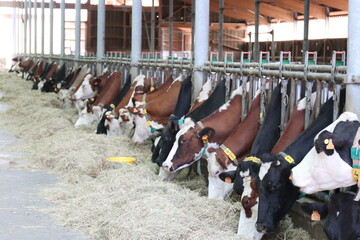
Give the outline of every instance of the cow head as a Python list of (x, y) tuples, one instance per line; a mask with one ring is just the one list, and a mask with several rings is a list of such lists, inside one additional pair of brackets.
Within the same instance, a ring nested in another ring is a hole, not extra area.
[(243, 161), (239, 163), (236, 171), (225, 172), (220, 174), (220, 178), (224, 181), (229, 182), (234, 182), (234, 191), (241, 196), (241, 208), (239, 221), (238, 228), (238, 234), (246, 239), (253, 239), (260, 240), (263, 235), (264, 234), (256, 230), (256, 223), (258, 214), (259, 192), (258, 188), (259, 183), (258, 174), (260, 167), (260, 163), (256, 162), (248, 161)]
[(98, 106), (92, 106), (93, 117), (95, 122), (99, 123), (103, 115), (106, 111), (108, 109), (101, 107), (103, 106), (96, 105)]
[(320, 215), (320, 219), (326, 219), (324, 225), (324, 231), (327, 236), (329, 240), (342, 239), (360, 239), (360, 231), (359, 227), (360, 222), (359, 218), (360, 212), (360, 205), (358, 201), (353, 201), (355, 195), (348, 193), (338, 193), (331, 196), (330, 203), (307, 203), (307, 202), (300, 204), (303, 211), (312, 216), (315, 211)]
[(144, 78), (142, 83), (137, 84), (134, 91), (134, 96), (146, 93), (154, 90), (155, 89), (156, 79), (154, 78)]
[(300, 187), (301, 191), (309, 194), (324, 190), (329, 190), (337, 188), (350, 186), (356, 184), (352, 175), (352, 162), (350, 153), (357, 130), (360, 125), (356, 114), (348, 112), (344, 112), (337, 120), (322, 131), (315, 137), (314, 146), (311, 150), (297, 166), (293, 168), (291, 177), (294, 185)]
[[(182, 129), (176, 134), (176, 139), (174, 144), (167, 158), (162, 166), (166, 171), (176, 171), (186, 167), (190, 165), (194, 162), (200, 159), (203, 153), (204, 147), (204, 141), (208, 141), (215, 134), (215, 130), (211, 128), (206, 128), (202, 129), (197, 125), (195, 125), (195, 122), (189, 118), (187, 118)], [(209, 147), (212, 144), (208, 144)]]
[(78, 119), (74, 125), (76, 128), (80, 126), (81, 125), (88, 125), (88, 126), (92, 124), (95, 120), (94, 115), (92, 111), (91, 105), (89, 102), (89, 100), (85, 100), (85, 104), (84, 109), (83, 108)]
[(110, 111), (106, 112), (104, 116), (105, 116), (105, 120), (104, 125), (106, 127), (107, 131), (107, 135), (110, 136), (118, 136), (122, 134), (121, 131), (119, 123), (114, 113)]
[(300, 194), (299, 189), (294, 186), (289, 178), (293, 165), (295, 164), (287, 162), (284, 156), (280, 154), (276, 155), (268, 154), (264, 154), (261, 159), (262, 161), (261, 167), (259, 172), (260, 184), (259, 210), (257, 223), (256, 225), (259, 232), (265, 233), (272, 232), (275, 228), (275, 227), (290, 209)]
[(134, 118), (132, 114), (130, 114), (129, 110), (125, 108), (121, 108), (120, 110), (119, 108), (119, 116), (118, 120), (121, 130), (122, 133), (127, 136), (131, 137), (133, 133), (134, 127), (135, 127), (133, 118)]
[(225, 171), (234, 170), (236, 167), (232, 164), (230, 160), (225, 154), (221, 148), (217, 148), (211, 147), (206, 150), (207, 162), (208, 162), (207, 166), (209, 174), (208, 177), (209, 182), (208, 189), (208, 198), (213, 199), (223, 199), (229, 194), (233, 187), (233, 184), (226, 183), (219, 178), (219, 174)]

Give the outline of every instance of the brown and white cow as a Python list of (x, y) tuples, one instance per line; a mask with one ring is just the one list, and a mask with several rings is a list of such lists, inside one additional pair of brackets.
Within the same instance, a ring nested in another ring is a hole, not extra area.
[(201, 158), (204, 153), (204, 151), (207, 147), (218, 146), (224, 142), (224, 141), (234, 128), (241, 120), (240, 120), (242, 105), (242, 88), (239, 88), (233, 92), (229, 101), (219, 108), (215, 113), (198, 122), (194, 122), (192, 119), (186, 118), (182, 129), (177, 133), (175, 142), (167, 158), (162, 166), (164, 170), (170, 172), (182, 169), (190, 165)]

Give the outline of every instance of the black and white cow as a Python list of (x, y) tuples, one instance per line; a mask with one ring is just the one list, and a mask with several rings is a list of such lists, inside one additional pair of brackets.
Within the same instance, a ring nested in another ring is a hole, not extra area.
[[(260, 184), (259, 208), (258, 219), (256, 225), (258, 231), (263, 233), (273, 231), (275, 227), (290, 209), (300, 194), (299, 188), (294, 186), (289, 178), (290, 177), (291, 169), (299, 163), (310, 150), (313, 146), (313, 140), (316, 135), (327, 126), (332, 123), (333, 115), (333, 98), (331, 98), (322, 106), (319, 114), (310, 126), (292, 143), (277, 155), (265, 154), (262, 158), (262, 163), (259, 174)], [(341, 90), (339, 111), (342, 112), (345, 101), (345, 90)]]
[[(359, 145), (360, 135), (356, 136), (360, 126), (359, 119), (355, 113), (347, 112), (343, 112), (337, 120), (328, 127), (319, 133), (315, 138), (314, 146), (310, 151), (298, 165), (292, 169), (292, 173), (291, 177), (294, 185), (300, 187), (301, 191), (309, 194), (320, 191), (326, 190), (330, 190), (338, 188), (351, 186), (356, 184), (352, 171), (353, 160), (351, 154), (352, 147), (355, 145), (354, 151), (360, 151)], [(355, 200), (359, 201), (360, 195), (358, 194)], [(360, 184), (358, 180), (358, 187)]]
[(315, 213), (320, 215), (321, 219), (325, 219), (324, 230), (329, 240), (360, 240), (360, 201), (353, 201), (354, 197), (354, 194), (348, 193), (337, 193), (332, 195), (329, 203), (302, 203), (301, 207), (303, 211), (311, 215)]

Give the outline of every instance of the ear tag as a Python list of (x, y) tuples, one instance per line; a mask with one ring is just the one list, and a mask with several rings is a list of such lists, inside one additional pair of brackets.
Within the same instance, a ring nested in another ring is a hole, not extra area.
[(114, 109), (115, 107), (115, 105), (114, 104), (110, 104), (110, 107)]
[(359, 177), (360, 169), (356, 168), (352, 168), (353, 179), (357, 182), (359, 181)]
[(136, 109), (135, 107), (133, 110), (134, 113), (137, 113), (138, 111), (137, 107)]
[(95, 99), (93, 98), (91, 98), (91, 100), (93, 103)]
[(330, 139), (329, 141), (328, 139), (328, 144), (326, 145), (326, 149), (329, 150), (333, 150), (335, 148), (333, 144), (332, 139)]
[(317, 211), (313, 211), (313, 213), (311, 215), (311, 220), (314, 221), (320, 221), (320, 215)]
[(208, 135), (204, 135), (203, 137), (202, 135), (202, 139), (203, 143), (208, 143)]
[(148, 127), (151, 127), (151, 123), (152, 122), (148, 121), (146, 123)]
[(360, 160), (360, 148), (354, 147), (352, 147), (351, 150), (351, 159), (356, 160)]
[(225, 180), (226, 183), (232, 183), (232, 179), (230, 177), (226, 177)]
[(184, 124), (184, 119), (179, 119), (178, 122), (179, 125)]
[(150, 127), (151, 129), (151, 133), (155, 132), (157, 130), (151, 126)]
[(143, 109), (143, 113), (146, 114), (147, 114), (147, 110), (145, 109)]
[(150, 88), (150, 92), (154, 91), (154, 89), (156, 88), (152, 87)]

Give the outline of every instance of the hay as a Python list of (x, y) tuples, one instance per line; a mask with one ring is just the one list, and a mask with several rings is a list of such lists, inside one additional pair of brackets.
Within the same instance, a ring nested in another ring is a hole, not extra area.
[[(54, 93), (42, 93), (30, 90), (32, 84), (8, 73), (0, 73), (0, 90), (4, 95), (1, 100), (9, 104), (8, 112), (0, 114), (0, 118), (6, 120), (1, 126), (12, 129), (13, 133), (20, 138), (23, 144), (14, 148), (30, 152), (28, 167), (33, 168), (46, 169), (59, 175), (60, 183), (51, 189), (45, 189), (41, 195), (56, 203), (53, 208), (44, 210), (64, 226), (81, 231), (88, 239), (240, 239), (236, 234), (239, 213), (239, 202), (210, 200), (205, 197), (206, 189), (204, 177), (198, 176), (188, 178), (186, 170), (174, 182), (161, 182), (157, 175), (158, 167), (150, 161), (150, 142), (140, 145), (133, 144), (129, 138), (124, 136), (112, 137), (95, 134), (96, 125), (75, 129), (73, 125), (77, 118), (77, 111), (73, 109), (64, 110)], [(114, 156), (136, 157), (136, 165), (109, 162), (105, 159)], [(279, 239), (278, 236), (287, 237), (282, 239), (306, 239), (293, 234), (294, 228), (290, 227), (268, 239)]]

